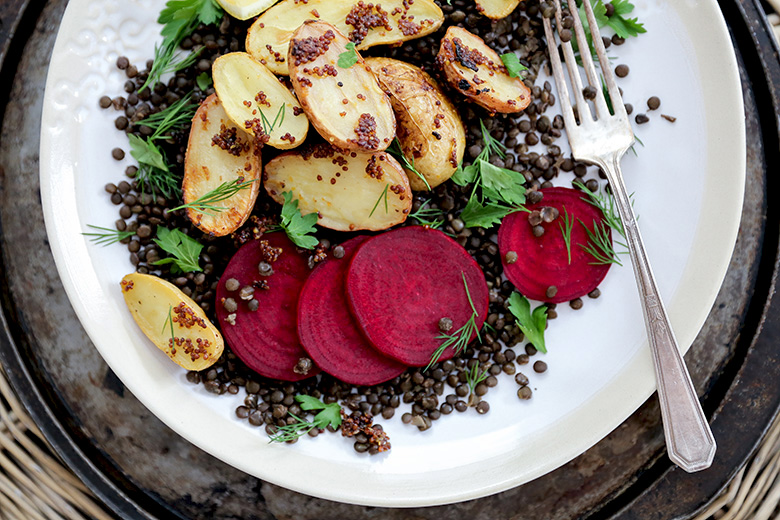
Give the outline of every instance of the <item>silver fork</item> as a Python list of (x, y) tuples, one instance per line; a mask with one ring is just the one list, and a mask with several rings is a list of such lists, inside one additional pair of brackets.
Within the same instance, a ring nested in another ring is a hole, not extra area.
[[(624, 229), (637, 283), (654, 364), (668, 454), (670, 459), (687, 472), (701, 471), (711, 465), (716, 449), (715, 441), (698, 399), (679, 349), (647, 258), (632, 206), (622, 178), (620, 159), (635, 141), (625, 108), (609, 64), (592, 8), (588, 0), (582, 1), (613, 109), (614, 115), (610, 113), (593, 60), (590, 53), (583, 26), (573, 0), (568, 0), (574, 22), (574, 32), (580, 52), (588, 84), (596, 89), (595, 106), (595, 119), (583, 93), (583, 85), (571, 43), (561, 42), (578, 114), (579, 124), (576, 120), (550, 19), (544, 18), (544, 28), (566, 129), (574, 158), (599, 166), (604, 171), (610, 184)], [(560, 0), (554, 0), (556, 25), (563, 28)]]

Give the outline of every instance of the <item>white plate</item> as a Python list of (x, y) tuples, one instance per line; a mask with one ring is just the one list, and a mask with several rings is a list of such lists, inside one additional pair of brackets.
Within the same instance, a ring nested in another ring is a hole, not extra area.
[[(601, 287), (603, 296), (575, 312), (563, 304), (547, 335), (549, 372), (539, 376), (527, 367), (535, 397), (523, 402), (515, 396), (516, 384), (507, 376), (489, 395), (491, 410), (485, 417), (470, 412), (445, 416), (424, 434), (398, 421), (382, 421), (392, 437), (393, 450), (379, 457), (358, 456), (340, 436), (324, 435), (289, 446), (269, 444), (263, 431), (235, 418), (234, 410), (242, 397), (214, 396), (187, 382), (184, 373), (146, 340), (126, 310), (118, 285), (122, 276), (132, 270), (124, 247), (98, 247), (81, 236), (88, 223), (108, 227), (118, 216), (103, 190), (104, 184), (121, 179), (125, 164), (114, 161), (109, 152), (114, 147), (128, 148), (125, 135), (113, 129), (114, 110), (101, 111), (96, 100), (102, 95), (121, 92), (125, 77), (113, 65), (120, 54), (139, 64), (151, 57), (160, 29), (154, 22), (163, 1), (71, 0), (64, 16), (51, 61), (43, 111), (41, 145), (41, 189), (49, 239), (62, 280), (76, 312), (100, 353), (133, 394), (172, 429), (211, 454), (256, 477), (308, 494), (339, 501), (378, 506), (421, 506), (473, 499), (517, 486), (557, 468), (602, 439), (643, 403), (656, 388), (631, 267), (613, 268)], [(742, 97), (735, 57), (723, 19), (714, 0), (635, 0), (636, 13), (649, 32), (611, 51), (631, 66), (631, 75), (619, 82), (638, 114), (651, 94), (662, 98), (661, 109), (650, 114), (652, 122), (636, 129), (644, 144), (622, 161), (629, 191), (636, 192), (636, 207), (649, 254), (680, 343), (687, 349), (702, 326), (725, 275), (739, 225), (745, 170), (745, 142)], [(674, 125), (660, 118), (660, 112), (678, 117)]]

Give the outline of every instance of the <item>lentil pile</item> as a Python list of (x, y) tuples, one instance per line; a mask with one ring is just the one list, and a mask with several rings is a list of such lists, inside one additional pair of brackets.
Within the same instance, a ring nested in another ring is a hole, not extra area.
[[(244, 395), (243, 403), (235, 409), (236, 416), (272, 435), (280, 427), (312, 416), (294, 400), (300, 393), (321, 399), (326, 404), (338, 402), (348, 411), (340, 429), (353, 440), (356, 452), (378, 453), (390, 447), (386, 433), (372, 418), (388, 420), (399, 414), (403, 423), (425, 431), (444, 415), (474, 409), (479, 415), (490, 412), (489, 391), (503, 379), (514, 379), (519, 400), (533, 397), (529, 376), (547, 371), (547, 363), (534, 359), (538, 350), (524, 342), (523, 335), (505, 304), (515, 288), (502, 278), (502, 266), (495, 229), (467, 228), (458, 216), (465, 206), (471, 190), (448, 181), (431, 191), (416, 193), (412, 211), (425, 207), (443, 211), (446, 219), (441, 228), (466, 249), (483, 269), (490, 292), (487, 325), (480, 337), (455, 358), (435, 364), (427, 370), (415, 367), (386, 383), (370, 387), (345, 384), (325, 374), (293, 384), (261, 378), (245, 366), (227, 347), (217, 363), (203, 372), (188, 372), (187, 380), (215, 394)], [(478, 13), (473, 1), (452, 0), (452, 4), (440, 1), (446, 22), (438, 32), (393, 48), (372, 48), (364, 55), (383, 55), (416, 64), (446, 85), (433, 61), (443, 34), (450, 25), (461, 25), (480, 37), (500, 54), (515, 50), (527, 66), (526, 81), (532, 92), (532, 102), (522, 114), (492, 114), (449, 91), (450, 98), (458, 104), (467, 132), (466, 165), (484, 151), (480, 120), (494, 138), (506, 146), (506, 158), (491, 157), (492, 164), (524, 175), (529, 203), (541, 201), (539, 189), (551, 186), (554, 179), (564, 175), (596, 192), (599, 173), (564, 155), (558, 143), (564, 127), (562, 116), (549, 112), (556, 99), (549, 81), (535, 86), (537, 75), (548, 59), (540, 17), (553, 15), (551, 4), (537, 0), (524, 0), (511, 16), (494, 22)], [(215, 290), (226, 264), (241, 244), (260, 237), (275, 223), (280, 208), (262, 190), (251, 219), (229, 238), (208, 237), (192, 226), (183, 209), (170, 210), (182, 203), (177, 187), (158, 183), (134, 166), (127, 167), (124, 180), (104, 186), (119, 215), (114, 227), (119, 231), (132, 231), (134, 235), (121, 241), (128, 250), (130, 261), (138, 273), (152, 273), (170, 281), (201, 306), (214, 323)], [(138, 66), (121, 56), (116, 64), (127, 76), (123, 95), (99, 99), (100, 107), (117, 111), (116, 129), (145, 138), (154, 132), (141, 121), (191, 94), (196, 104), (215, 92), (211, 85), (203, 91), (196, 78), (203, 73), (210, 74), (212, 62), (225, 53), (243, 50), (246, 31), (251, 22), (240, 22), (226, 15), (216, 26), (200, 26), (180, 44), (184, 50), (201, 50), (195, 62), (167, 81), (139, 91), (149, 74), (153, 62)], [(205, 245), (200, 261), (202, 272), (174, 274), (168, 265), (153, 265), (162, 255), (154, 241), (157, 226), (179, 229)], [(311, 252), (310, 267), (327, 255), (344, 256), (339, 243), (353, 235), (321, 229), (319, 246)], [(188, 134), (181, 131), (158, 143), (182, 175)], [(571, 37), (571, 15), (564, 16), (561, 37)], [(235, 136), (224, 134), (219, 145), (229, 148), (235, 145)], [(627, 64), (618, 64), (614, 71), (620, 79), (630, 73)], [(658, 110), (661, 101), (655, 96), (647, 101), (648, 110)], [(264, 163), (279, 152), (267, 147), (263, 151)], [(547, 319), (557, 318), (556, 306), (548, 303)], [(117, 148), (110, 152), (115, 159), (122, 160), (126, 151)], [(568, 304), (574, 309), (583, 308), (583, 300), (579, 297)], [(623, 44), (622, 38), (604, 39), (607, 46)], [(314, 427), (307, 434), (315, 437), (324, 431)], [(648, 121), (646, 114), (637, 114), (636, 123)], [(484, 376), (476, 383), (469, 375), (476, 372)], [(505, 260), (512, 264), (518, 257), (510, 252)], [(587, 296), (599, 298), (598, 288)], [(420, 224), (411, 217), (405, 225)], [(372, 122), (365, 121), (367, 136)]]

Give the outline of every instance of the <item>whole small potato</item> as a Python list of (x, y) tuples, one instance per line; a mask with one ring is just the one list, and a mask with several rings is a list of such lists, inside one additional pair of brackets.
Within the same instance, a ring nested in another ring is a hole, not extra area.
[(450, 178), (455, 172), (463, 157), (466, 143), (464, 126), (456, 109), (440, 89), (434, 79), (418, 67), (398, 60), (381, 58), (367, 58), (366, 62), (377, 77), (381, 85), (390, 98), (396, 116), (398, 137), (404, 155), (418, 173), (406, 169), (412, 190), (421, 191), (436, 187)]

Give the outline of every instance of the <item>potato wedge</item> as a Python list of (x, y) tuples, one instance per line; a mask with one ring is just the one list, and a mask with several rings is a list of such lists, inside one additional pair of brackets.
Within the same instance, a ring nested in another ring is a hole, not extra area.
[(490, 111), (505, 113), (513, 113), (523, 111), (531, 102), (531, 91), (520, 78), (511, 77), (497, 53), (485, 44), (481, 38), (460, 27), (452, 26), (447, 31), (442, 41), (436, 60), (443, 70), (448, 81), (455, 89)]
[(217, 3), (229, 14), (235, 18), (242, 20), (247, 20), (260, 14), (272, 6), (278, 0), (217, 0)]
[(137, 273), (125, 275), (120, 284), (124, 299), (134, 319), (145, 335), (161, 350), (176, 363), (187, 370), (203, 370), (214, 364), (222, 354), (224, 343), (221, 333), (208, 319), (205, 313), (197, 304), (174, 285), (156, 276)]
[(299, 102), (289, 90), (268, 68), (254, 60), (248, 53), (235, 52), (223, 55), (216, 59), (212, 67), (214, 86), (223, 108), (236, 125), (256, 137), (258, 133), (268, 135), (267, 145), (280, 149), (290, 149), (298, 146), (305, 140), (309, 127), (308, 119), (303, 115)]
[(389, 98), (380, 87), (376, 78), (356, 51), (349, 51), (358, 61), (348, 68), (343, 68), (338, 65), (341, 54), (348, 53), (347, 46), (350, 41), (332, 25), (325, 22), (307, 21), (295, 33), (290, 41), (288, 56), (293, 87), (303, 109), (318, 132), (331, 144), (339, 148), (372, 153), (384, 150), (393, 142), (396, 130), (395, 116)]
[(340, 231), (383, 230), (405, 221), (412, 205), (412, 195), (407, 176), (399, 163), (389, 154), (382, 152), (370, 154), (339, 150), (325, 144), (319, 144), (300, 152), (287, 152), (275, 158), (267, 164), (264, 173), (265, 187), (271, 197), (279, 203), (283, 202), (283, 192), (290, 192), (299, 202), (299, 208), (302, 214), (317, 212), (319, 217), (318, 225)]
[(464, 126), (456, 109), (442, 92), (435, 80), (420, 68), (398, 60), (380, 57), (365, 59), (390, 99), (397, 119), (397, 135), (405, 156), (425, 181), (415, 173), (406, 169), (412, 190), (420, 191), (435, 187), (449, 179), (453, 175), (463, 158), (466, 143)]
[(243, 187), (226, 199), (211, 203), (217, 210), (187, 207), (187, 216), (202, 232), (217, 236), (223, 236), (232, 233), (245, 222), (252, 210), (260, 188), (261, 156), (251, 136), (233, 124), (219, 102), (217, 95), (213, 94), (204, 100), (194, 116), (186, 153), (184, 177), (182, 184), (183, 200), (185, 204), (192, 204), (218, 189), (224, 189), (234, 183)]
[(431, 0), (387, 0), (372, 3), (355, 0), (283, 0), (260, 16), (249, 29), (246, 42), (246, 49), (255, 59), (268, 66), (276, 75), (289, 75), (286, 58), (289, 41), (297, 28), (307, 20), (321, 20), (332, 24), (355, 43), (359, 50), (382, 44), (396, 44), (433, 33), (442, 25), (444, 17), (440, 8)]
[(484, 15), (492, 19), (497, 20), (507, 17), (515, 10), (520, 3), (521, 0), (476, 0), (477, 10), (481, 12)]

